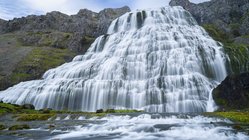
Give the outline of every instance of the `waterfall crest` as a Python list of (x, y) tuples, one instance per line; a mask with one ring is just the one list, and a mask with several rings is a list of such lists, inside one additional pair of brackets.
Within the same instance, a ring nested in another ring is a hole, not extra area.
[(138, 10), (134, 12), (127, 13), (113, 21), (108, 29), (108, 33), (97, 38), (85, 55), (80, 55), (75, 57), (72, 62), (64, 64), (56, 68), (49, 70), (43, 75), (43, 79), (25, 82), (20, 83), (4, 91), (0, 91), (0, 101), (16, 104), (33, 104), (37, 109), (46, 108), (52, 108), (58, 110), (62, 110), (66, 109), (76, 111), (95, 111), (98, 109), (106, 109), (110, 108), (121, 109), (140, 109), (152, 112), (203, 112), (210, 108), (210, 90), (226, 77), (225, 60), (225, 56), (222, 51), (222, 46), (211, 38), (208, 35), (203, 28), (199, 26), (191, 15), (181, 7), (165, 7), (156, 9)]

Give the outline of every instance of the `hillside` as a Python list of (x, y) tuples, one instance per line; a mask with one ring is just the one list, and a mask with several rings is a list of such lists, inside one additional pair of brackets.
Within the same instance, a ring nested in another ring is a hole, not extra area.
[(130, 11), (129, 7), (121, 7), (123, 8), (111, 9), (105, 9), (97, 13), (91, 11), (86, 9), (82, 9), (75, 15), (70, 16), (59, 12), (52, 12), (45, 15), (38, 16), (32, 15), (7, 21), (3, 20), (0, 20), (0, 91), (20, 82), (24, 81), (41, 78), (42, 74), (47, 70), (72, 60), (75, 55), (84, 53), (89, 47), (92, 42), (101, 34), (105, 34), (111, 21), (125, 13)]

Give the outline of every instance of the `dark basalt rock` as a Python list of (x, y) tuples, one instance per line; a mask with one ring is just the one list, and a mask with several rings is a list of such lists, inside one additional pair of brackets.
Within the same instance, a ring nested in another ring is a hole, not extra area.
[(241, 74), (235, 75), (231, 75), (225, 78), (225, 80), (213, 90), (213, 97), (215, 101), (220, 108), (221, 109), (244, 109), (249, 108), (249, 73), (243, 73)]
[(96, 110), (96, 113), (104, 113), (104, 110), (103, 109), (100, 109)]
[(25, 104), (21, 106), (23, 109), (35, 109), (34, 105), (30, 104)]
[(50, 108), (43, 108), (45, 109), (40, 109), (39, 111), (45, 114), (47, 114), (51, 112), (53, 110)]

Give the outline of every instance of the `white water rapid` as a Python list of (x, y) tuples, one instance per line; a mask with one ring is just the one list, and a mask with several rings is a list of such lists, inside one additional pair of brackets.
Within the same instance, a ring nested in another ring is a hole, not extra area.
[(249, 136), (242, 132), (238, 132), (230, 127), (231, 122), (227, 120), (220, 119), (214, 118), (210, 118), (201, 116), (173, 115), (165, 116), (158, 114), (142, 114), (138, 116), (131, 116), (127, 115), (123, 116), (112, 116), (112, 115), (99, 119), (95, 118), (90, 120), (84, 120), (89, 122), (93, 121), (94, 123), (89, 124), (82, 126), (81, 125), (77, 126), (73, 129), (66, 131), (59, 131), (62, 133), (52, 137), (51, 139), (73, 140), (101, 140), (105, 139), (126, 140), (248, 140)]
[(151, 112), (201, 112), (213, 110), (212, 102), (211, 91), (226, 75), (225, 62), (225, 56), (222, 51), (222, 47), (208, 35), (204, 29), (198, 25), (193, 17), (181, 7), (166, 7), (156, 9), (140, 10), (128, 13), (114, 20), (110, 26), (107, 34), (99, 37), (95, 41), (84, 55), (76, 56), (72, 62), (64, 64), (56, 68), (49, 70), (43, 75), (43, 79), (25, 82), (16, 85), (4, 91), (0, 91), (0, 101), (16, 104), (33, 104), (37, 109), (46, 108), (50, 108), (58, 110), (68, 109), (74, 111), (95, 111), (98, 109), (106, 109), (110, 108), (121, 109), (134, 109), (145, 110)]

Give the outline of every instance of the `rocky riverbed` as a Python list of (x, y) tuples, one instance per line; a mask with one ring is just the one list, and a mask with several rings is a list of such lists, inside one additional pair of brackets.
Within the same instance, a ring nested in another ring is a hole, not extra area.
[[(210, 113), (189, 113), (185, 114), (175, 113), (151, 113), (141, 112), (134, 110), (115, 110), (111, 109), (106, 111), (98, 110), (99, 113), (79, 112), (55, 111), (49, 109), (45, 109), (38, 111), (33, 109), (32, 105), (19, 106), (2, 103), (0, 103), (0, 114), (1, 112), (0, 121), (0, 139), (77, 139), (139, 139), (143, 138), (152, 139), (166, 139), (164, 138), (173, 139), (208, 139), (211, 137), (215, 139), (249, 139), (249, 118), (248, 114), (241, 115), (237, 118), (245, 117), (245, 120), (239, 120), (235, 118), (230, 118), (231, 120), (226, 119), (225, 117), (229, 118), (229, 112), (226, 114), (220, 112)], [(235, 112), (235, 116), (242, 112)]]

